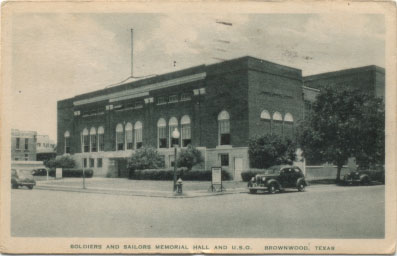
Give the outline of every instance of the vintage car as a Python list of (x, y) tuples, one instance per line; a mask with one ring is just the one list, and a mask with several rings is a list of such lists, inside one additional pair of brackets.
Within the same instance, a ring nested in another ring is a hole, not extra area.
[(11, 172), (11, 184), (12, 188), (16, 189), (17, 188), (20, 186), (25, 186), (29, 188), (29, 189), (33, 189), (33, 188), (36, 184), (32, 174), (32, 170), (26, 169), (12, 169)]
[(362, 185), (368, 185), (375, 181), (376, 182), (380, 182), (384, 184), (385, 182), (385, 172), (383, 167), (378, 168), (364, 169), (360, 169), (353, 171), (351, 171), (344, 175), (342, 180), (344, 184), (349, 185), (353, 184)]
[(272, 194), (276, 193), (278, 191), (283, 191), (287, 188), (294, 188), (301, 192), (305, 190), (307, 183), (304, 177), (304, 175), (300, 168), (295, 166), (274, 166), (266, 170), (265, 174), (258, 174), (254, 177), (248, 182), (248, 188), (251, 193), (255, 193), (258, 191), (266, 191)]

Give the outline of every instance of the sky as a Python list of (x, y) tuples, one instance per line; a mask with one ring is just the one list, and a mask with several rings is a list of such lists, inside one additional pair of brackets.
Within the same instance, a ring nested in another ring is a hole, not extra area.
[[(377, 14), (284, 14), (160, 13), (129, 13), (85, 14), (63, 13), (31, 13), (14, 15), (12, 22), (12, 104), (13, 114), (12, 127), (23, 130), (32, 130), (56, 140), (57, 119), (56, 106), (58, 100), (69, 98), (79, 94), (101, 89), (126, 79), (131, 73), (131, 29), (134, 29), (133, 52), (133, 73), (136, 77), (165, 73), (203, 64), (210, 64), (247, 55), (303, 70), (303, 75), (307, 75), (369, 65), (385, 66), (385, 31), (384, 16)], [(232, 23), (227, 25), (218, 22)]]

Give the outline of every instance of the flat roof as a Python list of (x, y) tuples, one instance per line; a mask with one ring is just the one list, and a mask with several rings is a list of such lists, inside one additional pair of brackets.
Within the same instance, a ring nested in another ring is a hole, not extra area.
[(101, 89), (86, 93), (80, 94), (70, 98), (57, 101), (60, 102), (65, 102), (70, 100), (77, 101), (83, 100), (91, 98), (115, 93), (147, 86), (154, 85), (167, 81), (184, 77), (207, 73), (219, 73), (219, 69), (221, 66), (228, 65), (240, 64), (245, 65), (247, 69), (251, 68), (255, 69), (254, 65), (249, 65), (249, 60), (253, 64), (262, 64), (272, 67), (272, 73), (276, 70), (302, 76), (301, 75), (301, 69), (294, 68), (271, 62), (257, 58), (249, 56), (242, 56), (244, 57), (235, 58), (230, 60), (226, 60), (221, 62), (207, 65), (201, 65), (163, 74), (157, 75), (150, 77), (134, 81), (121, 83), (107, 88)]
[(368, 65), (370, 66), (366, 66), (360, 67), (347, 69), (317, 74), (303, 77), (303, 81), (306, 82), (310, 82), (312, 81), (326, 79), (334, 77), (347, 75), (359, 73), (363, 72), (374, 71), (379, 72), (383, 74), (385, 74), (385, 69), (381, 67), (374, 65)]

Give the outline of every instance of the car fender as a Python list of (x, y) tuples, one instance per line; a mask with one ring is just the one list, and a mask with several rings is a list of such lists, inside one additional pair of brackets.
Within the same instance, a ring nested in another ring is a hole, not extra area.
[(266, 181), (267, 186), (270, 186), (270, 184), (276, 184), (276, 186), (280, 188), (281, 186), (281, 184), (275, 179), (271, 179), (273, 178), (269, 179), (270, 180)]
[(361, 174), (359, 178), (360, 178), (360, 182), (361, 182), (365, 179), (369, 179), (367, 180), (370, 181), (370, 179), (369, 175), (365, 174)]
[(299, 178), (298, 177), (296, 184), (297, 187), (299, 183), (302, 182), (303, 182), (305, 186), (309, 186), (308, 185), (306, 181), (303, 177)]

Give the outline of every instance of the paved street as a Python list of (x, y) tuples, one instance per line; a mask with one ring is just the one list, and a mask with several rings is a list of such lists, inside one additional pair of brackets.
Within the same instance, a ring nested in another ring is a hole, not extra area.
[(307, 188), (306, 193), (289, 192), (273, 195), (240, 193), (208, 197), (186, 198), (159, 198), (72, 192), (42, 190), (36, 189), (31, 190), (25, 189), (12, 190), (12, 236), (75, 237), (257, 237), (270, 238), (274, 237), (317, 238), (382, 238), (384, 233), (384, 185), (340, 187), (333, 185), (314, 185)]

